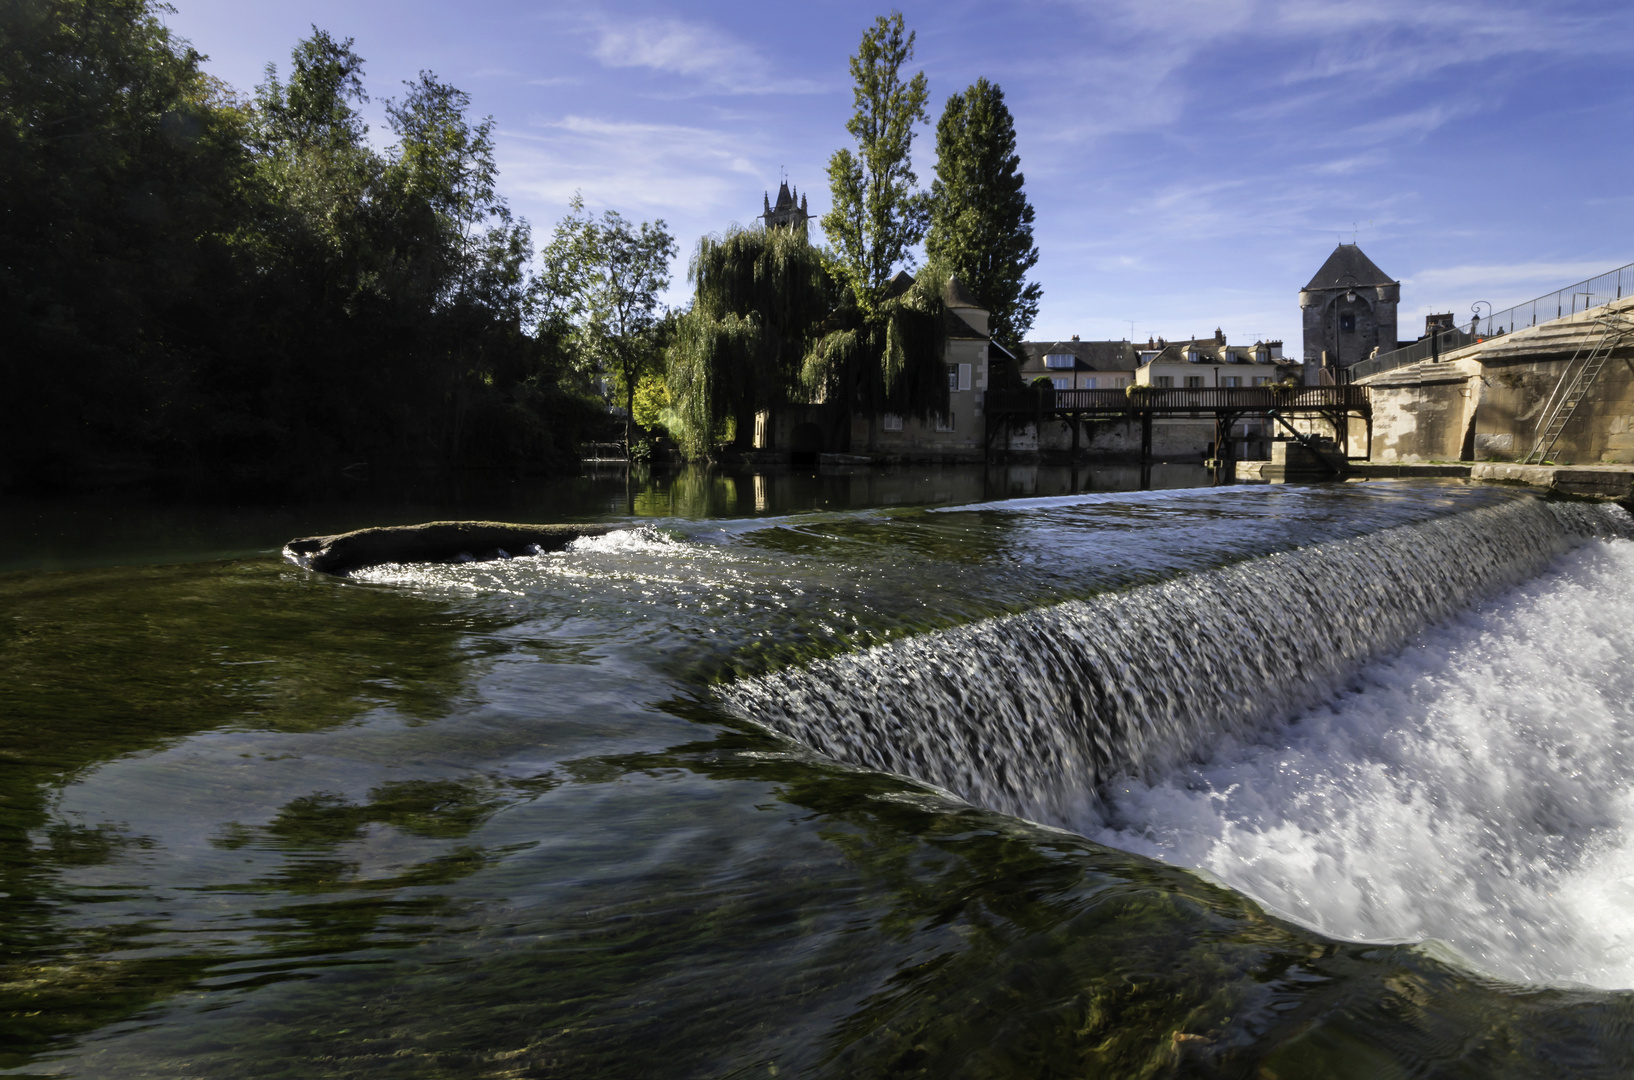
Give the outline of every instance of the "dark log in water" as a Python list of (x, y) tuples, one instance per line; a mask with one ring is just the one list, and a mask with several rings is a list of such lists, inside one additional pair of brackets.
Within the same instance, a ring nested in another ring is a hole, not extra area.
[(580, 536), (601, 536), (613, 530), (616, 526), (568, 524), (521, 524), (479, 521), (440, 521), (407, 526), (371, 527), (337, 535), (293, 539), (282, 549), (285, 557), (298, 565), (320, 572), (339, 574), (385, 564), (487, 560), (563, 549)]

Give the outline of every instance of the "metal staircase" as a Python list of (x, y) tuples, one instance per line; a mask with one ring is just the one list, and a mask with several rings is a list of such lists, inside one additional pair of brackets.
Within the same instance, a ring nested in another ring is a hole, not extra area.
[[(1588, 396), (1613, 351), (1634, 333), (1634, 322), (1620, 314), (1606, 313), (1595, 320), (1604, 328), (1598, 338), (1580, 345), (1540, 414), (1537, 439), (1532, 449), (1522, 460), (1521, 464), (1543, 464), (1582, 401)], [(1582, 356), (1587, 347), (1587, 357)]]

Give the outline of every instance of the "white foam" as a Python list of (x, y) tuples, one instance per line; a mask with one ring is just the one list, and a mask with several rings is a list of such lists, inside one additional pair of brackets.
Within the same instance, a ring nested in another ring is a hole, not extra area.
[(640, 526), (634, 528), (618, 530), (597, 536), (581, 536), (570, 543), (567, 550), (574, 553), (636, 553), (671, 552), (684, 546), (685, 542), (666, 532), (652, 526)]
[(1201, 870), (1259, 899), (1268, 907), (1336, 937), (1364, 940), (1442, 940), (1477, 967), (1503, 977), (1621, 988), (1634, 986), (1634, 541), (1593, 541), (1558, 560), (1552, 571), (1415, 638), (1397, 654), (1367, 666), (1352, 689), (1261, 741), (1226, 740), (1205, 763), (1174, 770), (1150, 784), (1125, 780), (1109, 786), (1103, 842)]

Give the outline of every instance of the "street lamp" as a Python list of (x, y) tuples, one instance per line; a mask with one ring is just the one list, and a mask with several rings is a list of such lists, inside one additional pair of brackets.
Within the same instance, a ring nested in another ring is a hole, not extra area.
[[(1480, 308), (1485, 304), (1487, 311), (1486, 318), (1489, 323), (1492, 316), (1492, 306), (1488, 301), (1481, 300), (1473, 303), (1471, 309), (1474, 317), (1471, 329), (1471, 336), (1477, 336), (1482, 318)], [(1492, 326), (1488, 325), (1488, 335), (1492, 332)]]

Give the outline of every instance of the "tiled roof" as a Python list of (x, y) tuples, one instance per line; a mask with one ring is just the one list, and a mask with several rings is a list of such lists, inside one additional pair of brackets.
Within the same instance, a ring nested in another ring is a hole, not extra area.
[(1395, 283), (1366, 256), (1356, 244), (1340, 244), (1304, 288), (1310, 290), (1340, 288), (1351, 285), (1370, 286), (1391, 284)]
[(1052, 342), (1023, 342), (1022, 347), (1023, 364), (1032, 367), (1041, 367), (1045, 355), (1072, 354), (1075, 358), (1074, 370), (1086, 371), (1109, 370), (1132, 370), (1138, 362), (1138, 356), (1133, 346), (1125, 341), (1056, 341)]
[(963, 281), (955, 274), (951, 274), (944, 294), (944, 303), (949, 307), (955, 307), (974, 308), (986, 310), (985, 306), (975, 298)]

